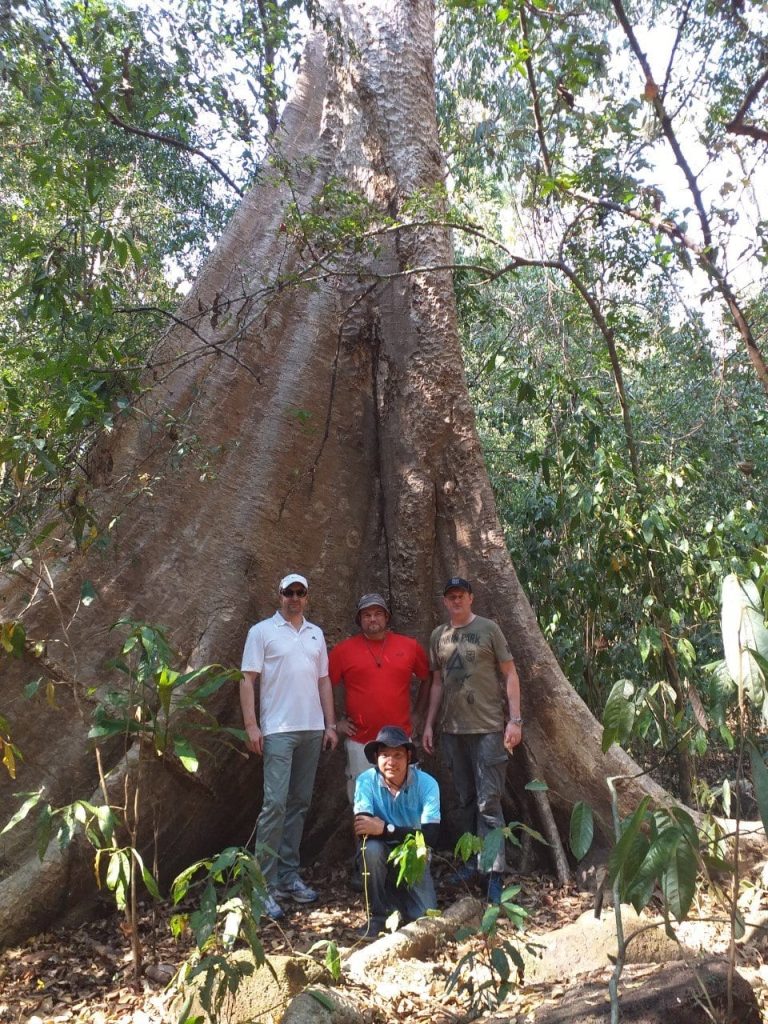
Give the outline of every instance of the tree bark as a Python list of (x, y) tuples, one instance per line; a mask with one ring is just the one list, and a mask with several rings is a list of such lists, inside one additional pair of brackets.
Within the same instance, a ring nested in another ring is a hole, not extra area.
[[(420, 193), (437, 202), (446, 175), (438, 144), (433, 83), (433, 14), (430, 0), (365, 0), (337, 6), (335, 17), (309, 43), (301, 75), (259, 180), (244, 200), (178, 314), (178, 322), (158, 343), (146, 392), (137, 408), (93, 452), (76, 497), (90, 507), (100, 535), (85, 550), (76, 546), (63, 518), (0, 592), (5, 617), (23, 619), (29, 639), (45, 643), (45, 666), (29, 651), (22, 661), (4, 665), (4, 712), (25, 758), (16, 785), (2, 777), (2, 806), (13, 810), (12, 792), (43, 787), (54, 805), (98, 790), (96, 764), (86, 738), (93, 704), (103, 690), (120, 684), (106, 663), (119, 647), (111, 625), (122, 617), (162, 624), (186, 664), (238, 663), (248, 625), (274, 611), (277, 579), (291, 569), (310, 577), (311, 618), (323, 625), (330, 645), (349, 633), (357, 594), (379, 588), (390, 596), (396, 627), (425, 641), (442, 615), (442, 582), (455, 572), (474, 580), (477, 612), (497, 618), (509, 640), (522, 680), (526, 744), (558, 814), (583, 799), (610, 828), (606, 775), (626, 777), (620, 789), (626, 811), (647, 792), (660, 802), (666, 797), (621, 751), (600, 753), (601, 728), (562, 674), (510, 564), (482, 457), (463, 371), (450, 269), (453, 254), (447, 230), (427, 224), (382, 232), (373, 243), (332, 253), (297, 228), (328, 188), (361, 194), (380, 217), (407, 220), (405, 205)], [(158, 763), (142, 786), (152, 800), (141, 837), (150, 844), (154, 818), (162, 870), (167, 877), (203, 853), (249, 839), (260, 801), (260, 763), (220, 743), (193, 777)], [(1, 839), (0, 943), (17, 939), (79, 904), (89, 885), (81, 856), (58, 856), (35, 868), (30, 826), (17, 828)], [(322, 761), (305, 840), (306, 855), (318, 858), (347, 813), (340, 751)], [(57, 707), (24, 699), (23, 686), (39, 674), (56, 678)], [(225, 723), (239, 724), (236, 686), (212, 705)], [(107, 767), (120, 774), (123, 750), (105, 751)], [(87, 608), (79, 600), (86, 580), (98, 596)], [(21, 906), (18, 893), (45, 886)]]

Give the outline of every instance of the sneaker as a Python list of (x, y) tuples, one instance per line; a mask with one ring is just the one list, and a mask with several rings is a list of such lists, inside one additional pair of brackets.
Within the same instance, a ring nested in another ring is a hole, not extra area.
[(282, 908), (275, 898), (271, 891), (267, 891), (266, 895), (263, 902), (264, 906), (264, 914), (274, 920), (278, 920), (284, 917), (284, 912)]
[(500, 872), (490, 872), (488, 876), (487, 891), (487, 903), (495, 905), (500, 905), (502, 893), (504, 887), (503, 876)]
[(308, 903), (315, 902), (318, 898), (318, 893), (306, 884), (298, 876), (288, 882), (284, 883), (279, 883), (275, 890), (275, 894), (280, 897), (289, 898), (298, 903)]

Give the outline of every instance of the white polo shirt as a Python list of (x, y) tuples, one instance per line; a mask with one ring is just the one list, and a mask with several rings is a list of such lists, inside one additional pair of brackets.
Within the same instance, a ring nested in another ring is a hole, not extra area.
[(260, 673), (260, 727), (263, 734), (324, 729), (324, 718), (318, 692), (318, 679), (328, 675), (328, 655), (324, 635), (319, 627), (304, 619), (298, 631), (277, 611), (273, 616), (258, 623), (249, 630), (243, 653), (241, 671)]

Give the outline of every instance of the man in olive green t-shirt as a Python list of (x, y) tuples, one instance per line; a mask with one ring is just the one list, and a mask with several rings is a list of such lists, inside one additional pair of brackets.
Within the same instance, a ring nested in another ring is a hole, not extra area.
[[(451, 621), (434, 629), (430, 642), (430, 664), (433, 674), (428, 711), (421, 742), (427, 753), (434, 753), (435, 720), (440, 709), (441, 749), (451, 769), (458, 796), (460, 821), (463, 831), (482, 836), (505, 824), (500, 802), (505, 782), (507, 754), (522, 740), (519, 680), (513, 659), (501, 630), (495, 622), (472, 613), (474, 596), (470, 582), (460, 577), (451, 577), (444, 588), (444, 603)], [(502, 846), (486, 882), (489, 902), (499, 903), (506, 864)]]

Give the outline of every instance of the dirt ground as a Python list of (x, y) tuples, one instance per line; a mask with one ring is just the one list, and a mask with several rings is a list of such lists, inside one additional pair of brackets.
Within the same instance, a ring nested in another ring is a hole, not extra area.
[[(7, 1024), (170, 1024), (176, 1019), (170, 1010), (172, 994), (166, 983), (190, 951), (189, 939), (174, 940), (168, 927), (168, 908), (144, 908), (141, 925), (146, 967), (139, 983), (133, 982), (129, 943), (121, 918), (104, 904), (104, 916), (81, 926), (38, 935), (23, 946), (4, 951), (0, 956), (0, 1023)], [(445, 991), (456, 962), (472, 948), (473, 939), (459, 944), (452, 942), (437, 952), (430, 964), (411, 969), (407, 961), (390, 981), (370, 992), (356, 990), (355, 999), (367, 1001), (372, 1021), (431, 1021), (435, 1024), (453, 1024), (493, 1017), (492, 1011), (473, 1004), (466, 989)], [(330, 878), (306, 876), (322, 894), (318, 904), (290, 909), (282, 922), (265, 924), (262, 935), (267, 954), (303, 954), (320, 940), (334, 939), (342, 951), (358, 943), (354, 930), (365, 921), (361, 896), (350, 889), (346, 865)], [(508, 877), (507, 881), (523, 885), (518, 900), (529, 913), (531, 929), (538, 933), (552, 931), (572, 922), (592, 906), (593, 896), (571, 886), (561, 889), (547, 876)], [(738, 953), (738, 960), (759, 996), (764, 1022), (768, 1024), (768, 967), (764, 967), (763, 956), (768, 960), (768, 945), (760, 935)], [(542, 1001), (556, 999), (570, 979), (563, 977), (559, 983), (547, 986), (519, 985), (504, 1004), (504, 1014), (523, 1023)], [(710, 931), (708, 942), (714, 952), (726, 952), (729, 936), (724, 922), (712, 920), (723, 917), (709, 897), (701, 897), (695, 913)], [(438, 893), (441, 907), (464, 893), (444, 884), (437, 868)], [(516, 934), (511, 926), (506, 926), (510, 937)]]

